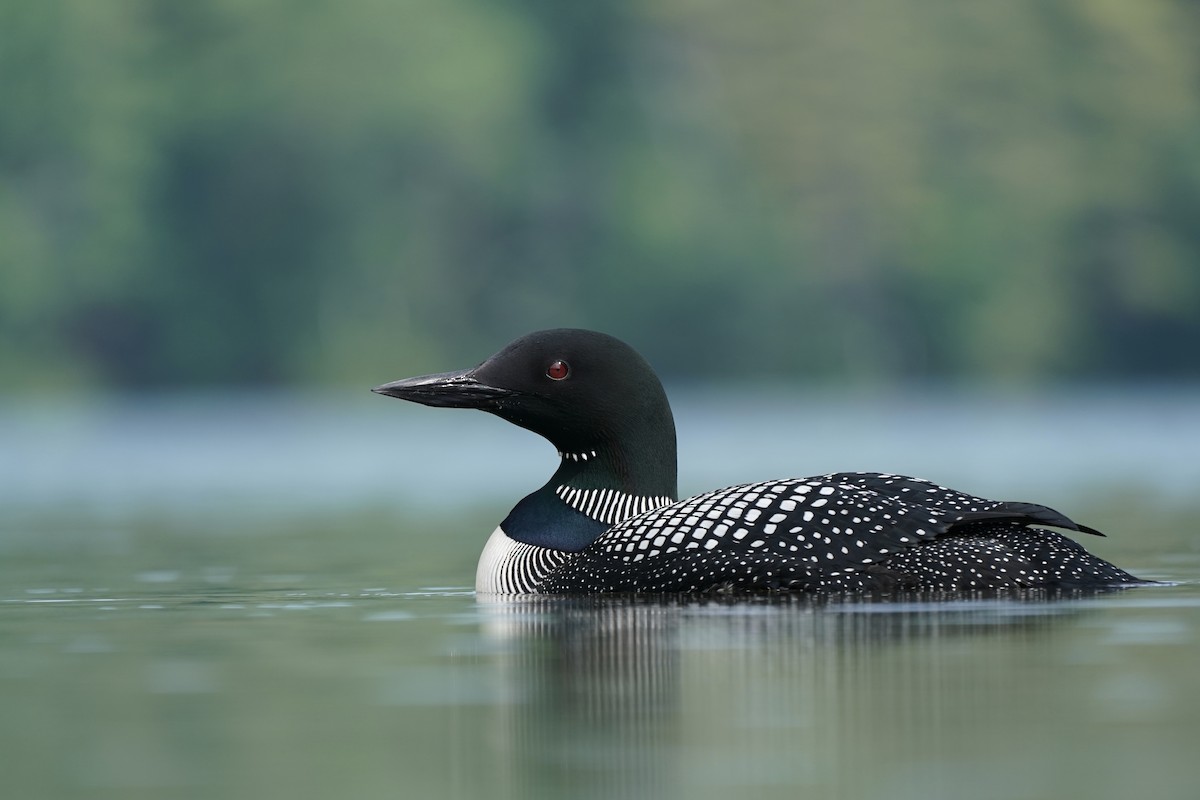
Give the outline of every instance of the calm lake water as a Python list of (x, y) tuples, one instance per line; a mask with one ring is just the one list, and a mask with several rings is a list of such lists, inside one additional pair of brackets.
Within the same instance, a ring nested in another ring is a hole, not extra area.
[(852, 399), (770, 392), (751, 405), (727, 392), (676, 391), (683, 491), (769, 477), (872, 468), (913, 473), (985, 495), (1045, 502), (1111, 534), (1089, 547), (1143, 576), (1173, 583), (1094, 595), (717, 602), (690, 599), (489, 601), (471, 592), (475, 560), (488, 532), (516, 499), (545, 480), (555, 463), (550, 446), (487, 415), (422, 409), (371, 396), (283, 397), (207, 396), (0, 405), (0, 761), (9, 798), (1065, 798), (1196, 798), (1200, 787), (1200, 391), (1079, 391), (1039, 397), (906, 394)]

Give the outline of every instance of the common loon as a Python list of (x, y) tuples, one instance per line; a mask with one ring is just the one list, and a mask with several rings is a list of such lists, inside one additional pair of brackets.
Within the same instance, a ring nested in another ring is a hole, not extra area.
[(1033, 524), (1104, 535), (1040, 504), (986, 500), (910, 477), (867, 472), (784, 479), (728, 487), (678, 501), (676, 435), (672, 413), (664, 389), (650, 365), (630, 346), (607, 334), (577, 329), (554, 329), (524, 335), (473, 369), (403, 379), (376, 387), (374, 392), (431, 406), (482, 409), (547, 438), (558, 450), (561, 464), (546, 484), (520, 501), (494, 531), (481, 554), (476, 577), (476, 592), (500, 594), (812, 592), (903, 590), (971, 590), (1004, 587), (1082, 587), (1139, 581), (1134, 576), (1091, 554), (1071, 539)]

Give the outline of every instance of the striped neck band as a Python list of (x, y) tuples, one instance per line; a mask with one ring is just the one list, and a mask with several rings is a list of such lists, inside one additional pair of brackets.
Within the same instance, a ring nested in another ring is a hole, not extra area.
[(613, 489), (579, 489), (561, 485), (555, 488), (556, 495), (571, 507), (591, 518), (611, 525), (641, 514), (652, 509), (673, 503), (674, 499), (664, 496), (653, 497), (632, 495)]

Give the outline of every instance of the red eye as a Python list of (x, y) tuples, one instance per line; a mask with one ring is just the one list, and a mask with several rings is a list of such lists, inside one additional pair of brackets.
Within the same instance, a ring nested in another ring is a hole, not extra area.
[(546, 371), (546, 375), (553, 380), (560, 381), (564, 379), (569, 375), (570, 371), (569, 365), (565, 361), (557, 360), (550, 364)]

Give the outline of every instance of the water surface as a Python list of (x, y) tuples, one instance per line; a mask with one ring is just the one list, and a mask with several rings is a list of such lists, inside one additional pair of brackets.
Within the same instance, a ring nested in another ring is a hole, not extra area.
[[(515, 498), (541, 482), (554, 464), (545, 444), (484, 415), (410, 414), (399, 404), (227, 397), (8, 407), (0, 418), (6, 449), (0, 459), (0, 741), (8, 796), (27, 798), (726, 798), (731, 796), (850, 798), (1194, 798), (1200, 790), (1200, 534), (1195, 523), (1199, 426), (1185, 396), (1083, 396), (978, 404), (917, 397), (846, 402), (770, 398), (757, 415), (721, 414), (726, 398), (709, 393), (679, 403), (683, 486), (693, 490), (762, 477), (864, 467), (905, 470), (988, 494), (1047, 502), (1113, 534), (1088, 546), (1140, 574), (1174, 583), (1092, 595), (806, 600), (499, 600), (475, 597), (469, 585), (482, 540)], [(866, 444), (847, 449), (847, 431)]]

